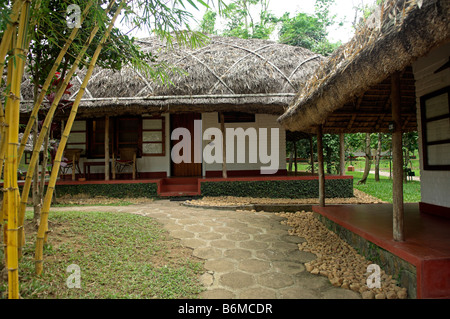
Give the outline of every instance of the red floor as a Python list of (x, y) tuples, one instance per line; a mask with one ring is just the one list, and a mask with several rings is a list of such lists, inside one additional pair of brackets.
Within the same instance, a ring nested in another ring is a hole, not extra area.
[(419, 213), (419, 204), (405, 204), (404, 220), (405, 242), (397, 242), (393, 240), (392, 231), (392, 204), (371, 204), (369, 205), (335, 205), (323, 207), (314, 206), (313, 210), (340, 225), (416, 266), (417, 276), (417, 298), (450, 298), (450, 219)]

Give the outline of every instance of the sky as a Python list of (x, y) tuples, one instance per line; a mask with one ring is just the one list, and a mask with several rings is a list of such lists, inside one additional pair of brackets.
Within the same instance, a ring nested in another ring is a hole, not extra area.
[[(335, 5), (331, 7), (330, 11), (337, 15), (336, 21), (341, 21), (345, 24), (342, 26), (335, 26), (330, 28), (328, 37), (331, 42), (341, 41), (343, 43), (347, 42), (353, 35), (352, 21), (354, 20), (355, 11), (354, 7), (362, 4), (369, 5), (373, 4), (376, 0), (335, 0)], [(301, 12), (310, 14), (314, 14), (314, 8), (315, 0), (270, 0), (269, 5), (269, 10), (277, 17), (281, 16), (286, 12), (291, 12), (290, 16), (293, 17), (296, 13)], [(199, 10), (187, 8), (199, 22), (200, 21), (206, 9), (201, 9), (199, 5)], [(137, 37), (147, 37), (148, 35), (139, 31), (137, 31), (130, 34)], [(193, 22), (189, 25), (195, 29), (197, 22)], [(231, 0), (224, 0), (227, 4)], [(219, 24), (220, 29), (220, 20), (215, 25)]]

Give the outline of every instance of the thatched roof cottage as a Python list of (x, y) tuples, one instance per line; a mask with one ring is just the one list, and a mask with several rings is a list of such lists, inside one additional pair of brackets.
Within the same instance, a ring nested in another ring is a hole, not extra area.
[[(80, 165), (88, 179), (105, 179), (105, 167), (112, 157), (119, 160), (121, 148), (132, 148), (136, 150), (137, 173), (139, 178), (208, 177), (265, 176), (286, 175), (286, 130), (275, 121), (284, 111), (305, 82), (312, 76), (324, 58), (306, 49), (258, 39), (245, 39), (211, 36), (207, 44), (194, 50), (175, 44), (170, 50), (156, 36), (139, 40), (142, 50), (149, 50), (160, 60), (179, 70), (170, 75), (170, 85), (160, 83), (129, 67), (116, 72), (97, 67), (90, 80), (80, 105), (67, 148), (81, 150)], [(191, 162), (174, 160), (172, 154), (175, 148), (178, 157), (188, 156), (176, 144), (188, 141), (178, 135), (173, 136), (178, 128), (186, 128), (190, 136), (189, 141), (191, 145), (201, 145), (202, 150), (217, 146), (211, 154), (217, 161), (206, 160), (204, 154), (191, 149)], [(240, 128), (245, 140), (226, 138), (221, 146), (215, 138), (233, 128), (237, 132)], [(74, 98), (84, 76), (81, 70), (72, 84), (70, 101)], [(31, 91), (24, 82), (23, 97), (25, 107), (32, 100)], [(272, 172), (265, 172), (260, 168), (269, 166)], [(270, 158), (271, 162), (267, 164), (267, 157), (277, 155), (277, 159)], [(125, 178), (131, 178), (131, 174), (124, 174)], [(113, 178), (119, 178), (112, 170)], [(223, 161), (218, 153), (222, 153)], [(260, 157), (266, 151), (264, 158)]]
[[(450, 225), (450, 136), (450, 2), (445, 0), (412, 1), (398, 0), (389, 0), (384, 2), (357, 32), (352, 40), (333, 54), (305, 85), (283, 115), (278, 120), (287, 130), (317, 133), (320, 140), (322, 133), (393, 132), (394, 183), (393, 202), (392, 206), (336, 207), (330, 206), (314, 207), (315, 211), (338, 223), (414, 265), (417, 272), (417, 280), (411, 288), (411, 295), (421, 298), (450, 297), (450, 241), (448, 236)], [(420, 206), (403, 204), (403, 183), (402, 132), (419, 130), (421, 197)]]

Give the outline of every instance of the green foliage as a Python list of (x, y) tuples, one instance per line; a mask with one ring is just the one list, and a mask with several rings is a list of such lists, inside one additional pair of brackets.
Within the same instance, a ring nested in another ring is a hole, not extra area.
[(335, 24), (336, 15), (330, 16), (329, 8), (334, 2), (334, 0), (316, 0), (315, 7), (315, 15), (309, 15), (305, 13), (299, 13), (294, 17), (290, 18), (289, 13), (285, 13), (280, 20), (282, 24), (279, 34), (279, 41), (282, 43), (306, 48), (312, 51), (326, 56), (331, 54), (341, 43), (332, 43), (327, 39), (328, 33), (327, 28), (334, 24)]
[(215, 25), (216, 21), (217, 13), (211, 10), (207, 10), (204, 15), (200, 23), (200, 31), (205, 34), (215, 34), (218, 32), (216, 31), (215, 30)]
[[(274, 198), (314, 198), (318, 197), (318, 179), (312, 180), (299, 180), (253, 181), (235, 181), (213, 182), (201, 182), (201, 192), (203, 196), (225, 196), (248, 197), (265, 198), (263, 197)], [(325, 192), (327, 198), (338, 198), (353, 197), (353, 179), (332, 179), (325, 182)]]
[[(227, 21), (227, 26), (223, 33), (224, 36), (244, 38), (245, 39), (251, 38), (268, 39), (273, 31), (278, 20), (273, 14), (268, 11), (269, 0), (234, 0), (224, 11), (224, 15)], [(254, 7), (260, 7), (259, 13), (257, 18), (251, 15)]]
[(134, 198), (145, 197), (152, 198), (157, 197), (157, 183), (131, 183), (129, 184), (89, 184), (67, 185), (58, 185), (56, 188), (56, 196), (84, 194), (88, 194), (93, 197), (98, 196), (103, 196), (113, 198)]
[[(339, 173), (339, 158), (340, 146), (339, 135), (333, 134), (324, 134), (323, 138), (324, 150), (323, 148), (324, 154), (325, 169), (328, 174), (335, 174)], [(295, 142), (297, 146), (297, 157), (309, 160), (311, 155), (310, 148), (310, 143), (308, 139), (303, 139)], [(317, 161), (317, 139), (315, 135), (312, 139), (313, 143), (313, 147), (314, 157)], [(288, 142), (286, 151), (288, 153), (294, 151), (293, 142)]]

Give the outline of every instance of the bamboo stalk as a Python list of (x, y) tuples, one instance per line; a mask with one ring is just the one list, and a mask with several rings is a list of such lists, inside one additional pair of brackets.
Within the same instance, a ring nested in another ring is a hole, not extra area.
[(10, 16), (10, 22), (7, 28), (3, 34), (0, 45), (0, 75), (2, 75), (4, 70), (5, 64), (5, 60), (6, 54), (10, 48), (13, 31), (15, 31), (17, 26), (19, 16), (24, 0), (18, 0), (14, 2)]
[(59, 171), (62, 156), (74, 121), (77, 113), (78, 107), (90, 78), (92, 74), (99, 55), (105, 43), (108, 38), (116, 20), (125, 4), (125, 1), (123, 0), (117, 9), (99, 45), (94, 53), (82, 84), (73, 105), (68, 119), (57, 151), (52, 169), (50, 180), (48, 184), (47, 190), (41, 214), (41, 219), (36, 239), (35, 256), (35, 271), (37, 275), (41, 275), (43, 268), (43, 250), (44, 238), (47, 228), (49, 212), (56, 181)]
[(8, 142), (4, 184), (7, 192), (8, 204), (7, 202), (8, 212), (7, 247), (8, 289), (8, 299), (19, 299), (18, 256), (18, 243), (20, 236), (18, 231), (19, 227), (18, 218), (18, 201), (19, 193), (17, 179), (17, 170), (18, 166), (17, 157), (18, 136), (19, 132), (20, 102), (20, 91), (25, 62), (23, 58), (18, 55), (24, 55), (24, 50), (27, 46), (27, 24), (29, 17), (29, 7), (30, 3), (27, 1), (23, 3), (20, 16), (17, 39), (14, 44), (14, 59), (10, 62), (12, 65), (11, 69), (12, 75), (11, 88), (6, 107), (8, 123)]
[[(9, 187), (8, 171), (9, 167), (5, 162), (4, 178), (3, 193), (4, 191), (2, 204), (3, 226), (3, 240), (4, 244), (5, 266), (8, 262), (8, 251), (7, 247), (8, 237), (8, 196), (6, 192)], [(7, 82), (7, 87), (11, 87), (12, 77), (13, 72), (12, 71), (12, 63), (8, 63)], [(7, 129), (5, 135), (6, 137), (4, 145), (5, 153), (6, 154), (9, 137), (9, 129)], [(5, 110), (8, 116), (7, 120), (9, 121), (9, 116), (10, 104), (6, 104)], [(10, 46), (13, 46), (12, 42)]]
[[(10, 16), (10, 23), (7, 28), (3, 34), (0, 45), (0, 75), (2, 75), (4, 71), (5, 63), (5, 58), (7, 53), (11, 46), (12, 35), (17, 26), (17, 22), (23, 2), (23, 0), (19, 0), (14, 2), (12, 9), (12, 12)], [(0, 155), (0, 177), (3, 168), (4, 156), (6, 152), (6, 148), (4, 148), (4, 144), (7, 141), (3, 139), (3, 135), (5, 134), (6, 130), (5, 116), (3, 106), (0, 100), (0, 120), (2, 139), (0, 148), (2, 153)]]
[[(19, 158), (19, 163), (22, 158), (27, 141), (36, 119), (38, 112), (47, 92), (49, 87), (52, 82), (55, 73), (73, 41), (79, 29), (80, 28), (74, 28), (71, 33), (69, 37), (68, 37), (64, 46), (61, 50), (53, 65), (53, 66), (48, 75), (46, 80), (43, 85), (40, 93), (37, 99), (34, 103), (33, 109), (31, 113), (21, 141), (18, 154)], [(81, 21), (83, 21), (89, 9), (92, 6), (93, 2), (88, 2), (81, 18)], [(64, 88), (68, 85), (65, 85)]]
[[(23, 225), (26, 207), (28, 199), (33, 176), (37, 161), (39, 157), (40, 149), (43, 143), (45, 137), (48, 131), (58, 104), (64, 93), (66, 88), (69, 83), (71, 78), (77, 69), (81, 60), (99, 29), (99, 25), (96, 25), (91, 32), (90, 36), (80, 51), (74, 63), (68, 72), (60, 88), (56, 94), (53, 102), (46, 116), (40, 133), (39, 134), (38, 139), (33, 146), (32, 156), (29, 165), (22, 192), (22, 197), (19, 210), (19, 221), (20, 225)], [(20, 239), (19, 247), (22, 247), (22, 243)], [(20, 228), (20, 232), (22, 232), (24, 228)], [(20, 235), (19, 238), (23, 238)]]

